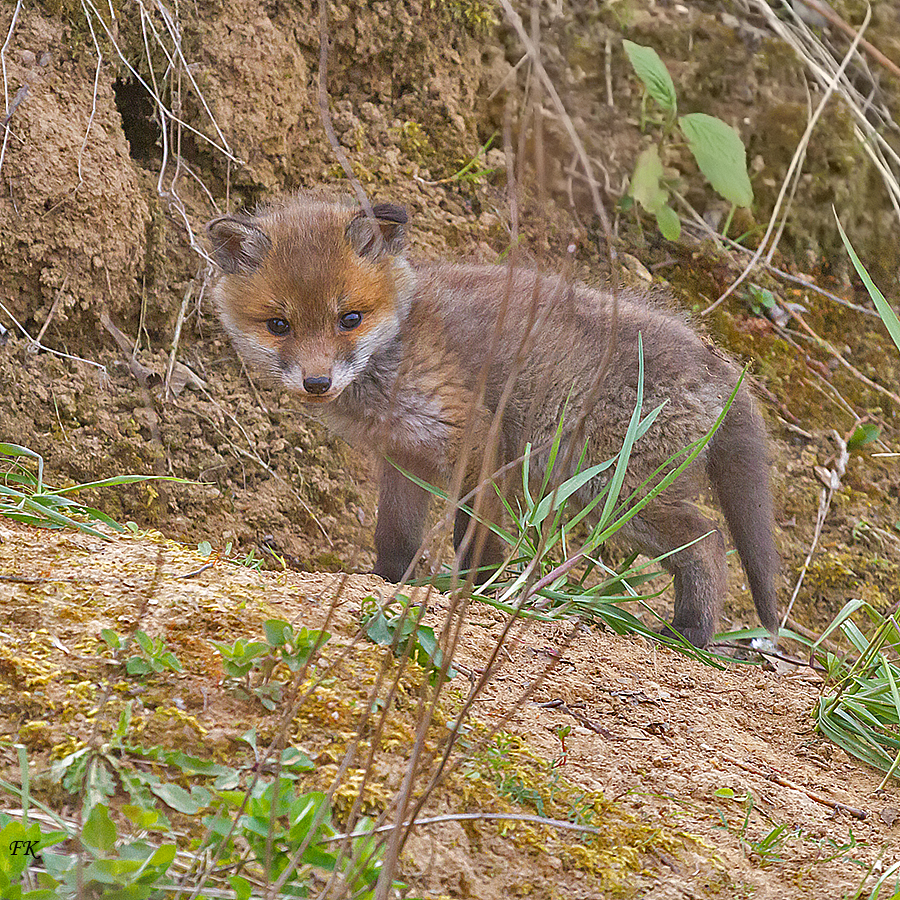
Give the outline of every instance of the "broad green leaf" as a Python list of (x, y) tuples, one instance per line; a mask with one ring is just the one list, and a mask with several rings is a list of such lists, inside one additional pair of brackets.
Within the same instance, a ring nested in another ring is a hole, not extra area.
[(680, 220), (677, 214), (669, 205), (663, 205), (655, 214), (656, 221), (661, 233), (666, 240), (675, 241), (679, 239), (681, 229)]
[(367, 637), (376, 644), (380, 646), (385, 646), (390, 644), (393, 639), (393, 632), (389, 626), (388, 621), (381, 611), (377, 611), (364, 625)]
[(631, 182), (630, 193), (648, 213), (655, 215), (668, 201), (668, 192), (661, 184), (663, 169), (658, 150), (655, 145), (643, 150), (637, 160)]
[(108, 768), (103, 758), (95, 757), (89, 760), (86, 770), (86, 776), (84, 782), (84, 803), (86, 809), (91, 809), (99, 804), (105, 809), (106, 800), (115, 794), (116, 788), (115, 778)]
[(153, 830), (168, 831), (168, 824), (162, 815), (156, 809), (145, 809), (139, 806), (132, 804), (124, 804), (122, 808), (123, 814), (139, 828), (143, 830)]
[(149, 674), (152, 670), (151, 664), (139, 656), (135, 656), (129, 658), (126, 662), (126, 674), (134, 676), (141, 676)]
[(272, 619), (264, 621), (264, 629), (268, 643), (274, 647), (284, 645), (289, 640), (292, 630), (290, 626), (286, 621), (279, 619)]
[(190, 794), (178, 785), (170, 784), (159, 784), (157, 785), (150, 785), (150, 789), (156, 796), (173, 809), (187, 815), (195, 815), (207, 806), (211, 800), (211, 795), (206, 789), (195, 785)]
[(152, 652), (154, 648), (152, 639), (142, 630), (139, 629), (134, 632), (132, 636), (134, 640), (139, 646), (143, 650), (148, 654)]
[(228, 880), (235, 892), (235, 896), (236, 900), (249, 900), (252, 894), (252, 884), (241, 876), (237, 875), (228, 876)]
[(295, 747), (287, 747), (282, 751), (281, 758), (281, 764), (284, 769), (292, 769), (296, 771), (314, 771), (315, 765), (307, 755)]
[(662, 109), (674, 116), (677, 106), (674, 84), (665, 66), (656, 52), (652, 48), (639, 45), (624, 39), (623, 46), (635, 72), (643, 83), (648, 93)]
[(679, 117), (679, 124), (699, 167), (714, 189), (726, 200), (739, 206), (748, 207), (753, 203), (753, 193), (747, 170), (745, 147), (738, 133), (729, 125), (720, 119), (700, 112)]
[(107, 628), (101, 629), (101, 637), (110, 648), (110, 649), (117, 650), (121, 648), (121, 640), (118, 634), (114, 631)]
[(115, 846), (116, 832), (115, 826), (111, 820), (106, 806), (98, 803), (91, 810), (84, 824), (81, 837), (84, 844), (101, 853), (110, 853)]

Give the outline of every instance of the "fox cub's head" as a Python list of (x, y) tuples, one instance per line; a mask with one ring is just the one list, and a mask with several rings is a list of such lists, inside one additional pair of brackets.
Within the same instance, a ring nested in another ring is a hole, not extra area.
[(254, 216), (223, 216), (208, 224), (212, 256), (223, 275), (214, 291), (217, 311), (236, 348), (246, 361), (312, 403), (332, 401), (365, 369), (372, 354), (390, 343), (397, 335), (408, 308), (414, 285), (412, 270), (401, 254), (405, 241), (406, 211), (387, 204), (375, 205), (370, 212), (298, 198)]

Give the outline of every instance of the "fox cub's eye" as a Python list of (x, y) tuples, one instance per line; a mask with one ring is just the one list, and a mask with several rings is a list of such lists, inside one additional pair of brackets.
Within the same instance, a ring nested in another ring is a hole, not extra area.
[(272, 318), (265, 321), (269, 331), (274, 335), (281, 336), (287, 334), (290, 330), (290, 325), (287, 320), (280, 318)]
[(363, 317), (361, 313), (355, 311), (351, 311), (342, 315), (339, 320), (339, 326), (342, 331), (349, 331), (354, 329), (360, 325)]

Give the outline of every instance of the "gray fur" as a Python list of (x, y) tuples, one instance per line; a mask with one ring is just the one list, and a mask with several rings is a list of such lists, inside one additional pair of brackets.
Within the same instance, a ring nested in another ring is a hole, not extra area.
[[(478, 485), (492, 418), (500, 414), (499, 445), (489, 463), (489, 471), (519, 456), (527, 443), (547, 447), (566, 408), (563, 459), (572, 424), (583, 419), (579, 448), (586, 442), (588, 466), (617, 454), (638, 396), (638, 335), (644, 346), (643, 414), (665, 403), (655, 423), (633, 449), (622, 493), (625, 498), (661, 464), (710, 430), (737, 382), (735, 364), (704, 343), (683, 320), (634, 290), (620, 292), (616, 340), (606, 373), (597, 385), (597, 368), (609, 343), (613, 317), (611, 294), (559, 278), (507, 267), (409, 263), (400, 255), (404, 223), (396, 212), (386, 214), (389, 236), (381, 253), (373, 251), (372, 221), (359, 212), (300, 198), (267, 211), (251, 224), (272, 244), (249, 283), (227, 268), (215, 294), (221, 315), (241, 352), (247, 344), (240, 311), (254, 292), (277, 300), (299, 335), (290, 366), (304, 371), (304, 342), (315, 341), (317, 374), (322, 367), (333, 313), (318, 313), (330, 308), (329, 272), (380, 273), (394, 284), (393, 296), (344, 299), (347, 303), (370, 304), (382, 317), (345, 361), (338, 341), (332, 372), (348, 366), (353, 379), (329, 392), (323, 411), (331, 428), (351, 441), (391, 458), (426, 481), (446, 484), (469, 441), (474, 451), (464, 474), (464, 492)], [(727, 586), (722, 533), (694, 505), (705, 468), (745, 568), (760, 620), (773, 634), (778, 627), (774, 576), (777, 570), (765, 429), (747, 386), (742, 386), (722, 425), (698, 462), (628, 524), (622, 536), (649, 555), (663, 555), (712, 532), (664, 561), (676, 580), (674, 628), (700, 646), (712, 636)], [(415, 559), (423, 533), (429, 495), (385, 468), (376, 531), (376, 573), (398, 580)], [(454, 537), (467, 565), (477, 561), (477, 548), (494, 561), (499, 555), (495, 540), (484, 534), (462, 546), (469, 520), (458, 518)], [(543, 479), (548, 453), (538, 448), (531, 463), (535, 481)], [(553, 472), (555, 484), (571, 476), (580, 453), (572, 452), (568, 469)], [(576, 499), (587, 504), (602, 481), (584, 487)], [(476, 395), (482, 370), (488, 372), (484, 395)], [(488, 491), (481, 501), (496, 507)], [(509, 401), (498, 409), (505, 391)]]

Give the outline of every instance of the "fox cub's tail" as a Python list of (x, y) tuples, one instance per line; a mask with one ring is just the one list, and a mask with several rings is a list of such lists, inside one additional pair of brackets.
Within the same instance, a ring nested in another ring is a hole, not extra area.
[(739, 390), (721, 425), (710, 441), (707, 468), (708, 474), (744, 568), (760, 620), (770, 633), (776, 634), (779, 626), (775, 583), (779, 562), (773, 535), (774, 523), (772, 497), (769, 480), (769, 454), (764, 424), (745, 384)]

